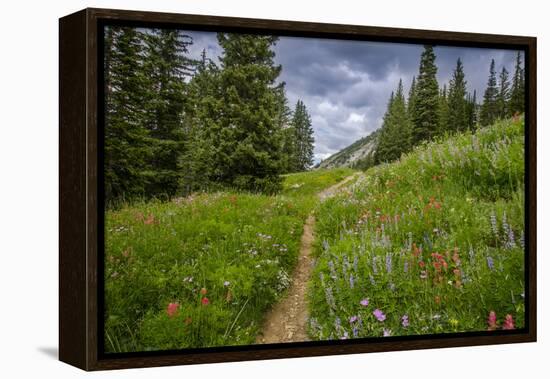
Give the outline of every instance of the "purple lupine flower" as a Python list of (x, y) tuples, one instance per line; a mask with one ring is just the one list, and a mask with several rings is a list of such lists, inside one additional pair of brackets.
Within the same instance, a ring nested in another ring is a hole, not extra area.
[(350, 289), (353, 289), (354, 287), (354, 278), (353, 274), (350, 274), (349, 279), (349, 283)]
[(386, 264), (386, 269), (387, 273), (391, 273), (392, 269), (392, 257), (390, 253), (386, 254), (385, 262)]
[(372, 269), (374, 274), (377, 274), (377, 256), (373, 256), (372, 259)]
[(409, 318), (407, 314), (403, 315), (401, 319), (402, 323), (402, 326), (405, 327), (405, 328), (409, 326)]
[(373, 312), (373, 314), (376, 318), (378, 321), (383, 322), (386, 318), (385, 314), (379, 309), (375, 309)]
[(508, 239), (507, 243), (509, 248), (512, 248), (516, 246), (515, 239), (515, 237), (513, 229), (510, 227), (509, 226), (508, 233)]
[(350, 324), (352, 324), (356, 322), (357, 322), (358, 318), (358, 316), (354, 315), (355, 316), (351, 316), (349, 320)]
[(349, 263), (348, 259), (346, 255), (344, 255), (342, 266), (342, 271), (344, 279), (346, 276), (347, 278), (347, 270), (349, 267)]
[(369, 279), (372, 286), (373, 284), (373, 287), (376, 283), (374, 277), (371, 275), (369, 275)]
[(335, 327), (337, 331), (341, 329), (341, 321), (339, 317), (336, 317), (334, 322), (335, 326)]
[(365, 307), (369, 305), (369, 299), (367, 298), (365, 298), (360, 301), (360, 305), (361, 305)]
[(383, 336), (386, 337), (391, 336), (391, 330), (386, 328), (384, 328), (383, 331)]
[(488, 256), (487, 257), (487, 264), (489, 268), (491, 271), (494, 270), (494, 261), (492, 257)]
[(355, 325), (352, 329), (353, 335), (356, 339), (358, 336), (358, 331), (359, 331), (357, 327)]
[(331, 309), (335, 309), (336, 307), (334, 298), (333, 294), (332, 289), (330, 286), (326, 286), (328, 287), (325, 287), (325, 295), (326, 301), (329, 306)]
[(334, 263), (332, 260), (328, 262), (330, 272), (332, 279), (337, 279), (338, 277), (335, 268)]

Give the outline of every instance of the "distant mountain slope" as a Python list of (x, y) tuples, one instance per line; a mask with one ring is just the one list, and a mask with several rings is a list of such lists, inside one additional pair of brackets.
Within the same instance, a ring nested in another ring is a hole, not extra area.
[(359, 165), (363, 161), (371, 159), (376, 145), (380, 128), (367, 136), (360, 139), (324, 160), (319, 163), (315, 168), (325, 168), (348, 167)]

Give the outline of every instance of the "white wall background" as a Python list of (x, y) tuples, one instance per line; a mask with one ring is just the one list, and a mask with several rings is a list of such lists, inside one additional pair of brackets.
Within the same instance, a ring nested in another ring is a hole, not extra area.
[(133, 370), (89, 374), (95, 377), (124, 378), (134, 377), (193, 378), (199, 377), (242, 378), (273, 378), (298, 377), (335, 378), (351, 375), (359, 377), (456, 378), (480, 377), (495, 378), (542, 377), (538, 372), (548, 372), (549, 334), (549, 302), (543, 298), (548, 294), (549, 280), (543, 274), (549, 267), (548, 252), (550, 245), (546, 215), (550, 209), (549, 176), (545, 169), (550, 162), (550, 149), (544, 149), (550, 138), (548, 119), (548, 69), (550, 65), (548, 15), (544, 2), (535, 0), (495, 1), (464, 0), (447, 3), (443, 1), (359, 1), (355, 0), (319, 1), (276, 0), (266, 1), (226, 0), (113, 0), (97, 1), (63, 0), (47, 1), (8, 0), (1, 2), (0, 41), (0, 355), (0, 376), (4, 378), (33, 377), (72, 378), (82, 376), (84, 372), (56, 361), (57, 343), (58, 154), (58, 74), (58, 18), (87, 6), (233, 16), (475, 32), (538, 36), (538, 138), (539, 144), (538, 197), (538, 263), (539, 343), (526, 344), (312, 358), (293, 359)]

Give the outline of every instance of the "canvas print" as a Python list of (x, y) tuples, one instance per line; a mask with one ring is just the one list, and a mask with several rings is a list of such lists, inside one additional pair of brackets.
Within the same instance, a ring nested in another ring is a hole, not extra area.
[(102, 31), (103, 151), (103, 343), (105, 354), (265, 344), (469, 333), (508, 333), (525, 327), (525, 60), (524, 51), (475, 47), (460, 47), (107, 25)]

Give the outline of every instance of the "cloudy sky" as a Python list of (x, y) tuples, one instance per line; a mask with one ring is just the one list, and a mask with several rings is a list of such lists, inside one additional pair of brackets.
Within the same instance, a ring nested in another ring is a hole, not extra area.
[[(324, 159), (380, 127), (389, 97), (402, 77), (407, 92), (413, 76), (417, 75), (422, 45), (291, 37), (281, 37), (275, 47), (276, 62), (282, 65), (280, 80), (286, 82), (286, 93), (292, 108), (298, 99), (304, 101), (311, 116), (315, 135), (315, 162)], [(490, 61), (494, 58), (498, 73), (504, 65), (511, 74), (514, 70), (516, 51), (491, 49), (436, 46), (435, 51), (438, 70), (437, 76), (440, 86), (449, 81), (458, 57), (462, 59), (469, 92), (477, 91), (478, 101), (482, 98), (488, 76)], [(197, 58), (205, 48), (208, 56), (216, 62), (222, 51), (217, 42), (215, 33), (203, 32), (188, 32), (194, 41), (190, 53)]]

